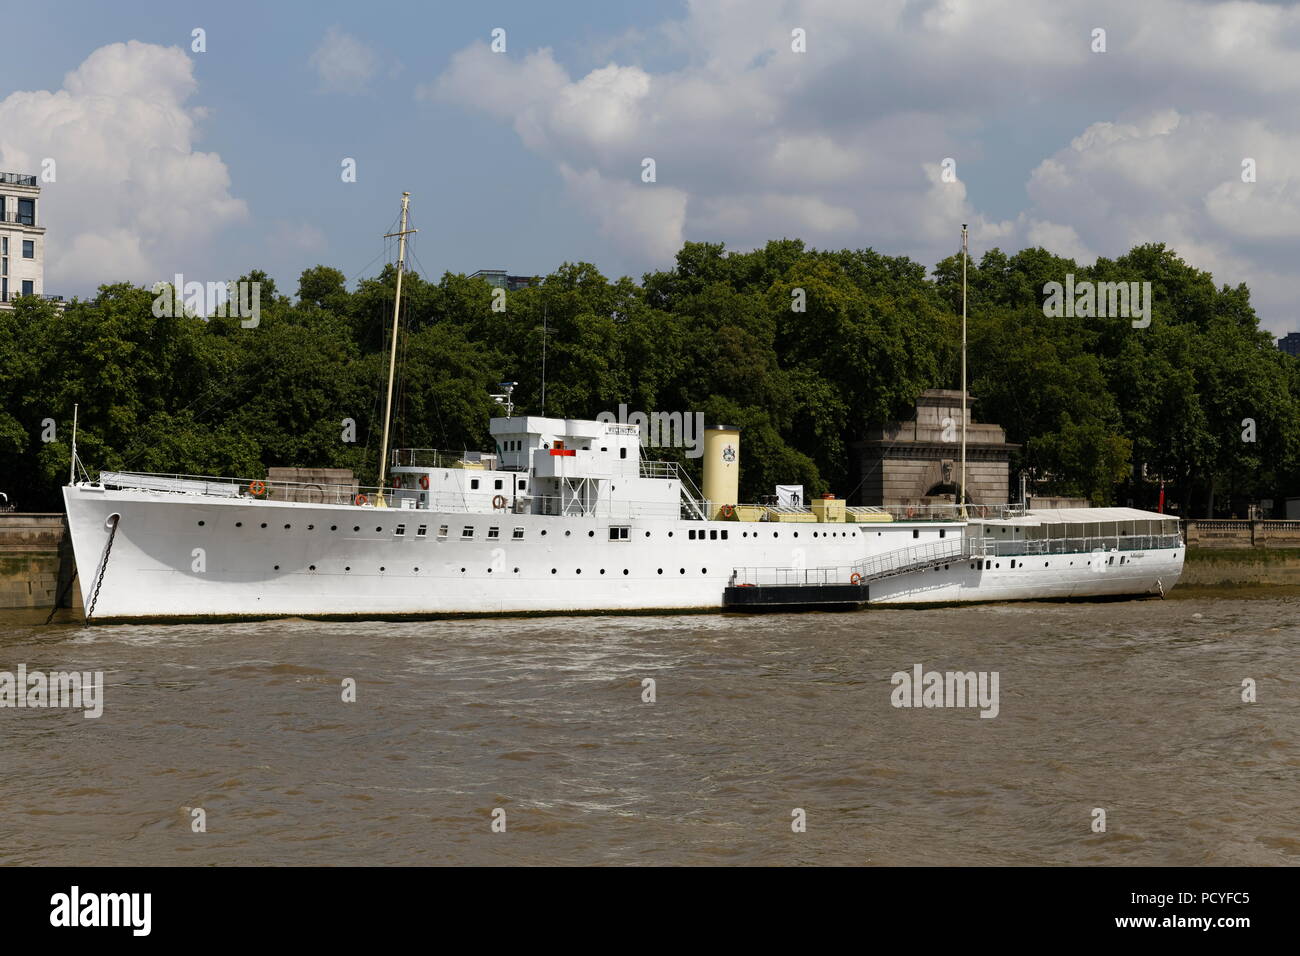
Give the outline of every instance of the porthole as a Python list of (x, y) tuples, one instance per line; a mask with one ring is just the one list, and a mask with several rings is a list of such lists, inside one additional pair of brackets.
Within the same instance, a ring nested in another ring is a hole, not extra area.
[(673, 537), (674, 533), (675, 532), (670, 531), (667, 533), (669, 538)]
[(594, 535), (594, 531), (588, 531), (589, 537), (593, 537)]
[(267, 528), (267, 526), (268, 526), (266, 522), (264, 522), (259, 526), (263, 529)]
[(379, 570), (381, 573), (385, 571), (387, 569), (383, 566), (380, 566)]
[(350, 572), (351, 569), (350, 566), (345, 566), (345, 572)]
[(463, 566), (460, 570), (462, 574), (466, 572), (466, 568), (464, 567)]
[(645, 532), (645, 537), (647, 537), (647, 538), (651, 536), (651, 533), (648, 531)]
[(382, 527), (378, 526), (375, 529), (377, 533), (380, 532), (382, 532)]
[(544, 537), (547, 533), (547, 531), (545, 530), (541, 530), (540, 534)]
[(777, 538), (779, 535), (779, 533), (777, 532), (773, 532), (773, 538)]
[(202, 520), (201, 520), (197, 522), (198, 527), (203, 527), (206, 523)]
[(575, 573), (579, 575), (582, 573), (581, 569), (579, 568), (580, 569), (576, 569)]
[(681, 568), (680, 570), (680, 574), (684, 575), (686, 572), (685, 573), (685, 568)]
[(520, 572), (520, 568), (516, 567), (512, 571), (517, 574)]
[(599, 572), (602, 575), (606, 574), (605, 573), (605, 569), (601, 568)]
[(797, 538), (799, 535), (800, 534), (796, 531), (794, 532), (793, 533), (793, 537)]
[(553, 575), (556, 574), (558, 569), (554, 568), (553, 567), (551, 572)]
[(314, 530), (314, 524), (310, 524), (307, 526), (307, 530)]
[(354, 526), (353, 531), (355, 532), (359, 532), (360, 529), (359, 526)]
[(286, 523), (284, 526), (284, 530), (288, 530), (291, 528), (291, 524)]
[(280, 571), (280, 564), (279, 566), (278, 564), (274, 566), (274, 570), (278, 571), (279, 569)]
[(331, 525), (330, 530), (333, 531), (337, 531), (337, 525)]
[(995, 566), (995, 568), (1000, 568), (1000, 563), (996, 563)]
[(493, 570), (490, 566), (487, 570), (487, 573), (491, 574)]
[(1044, 566), (1045, 568), (1049, 566), (1049, 562), (1044, 562)]
[(623, 568), (623, 573), (625, 576), (629, 574), (629, 570), (625, 568), (624, 570)]
[(418, 566), (413, 568), (413, 573), (417, 573), (418, 574), (420, 570)]
[(571, 531), (567, 530), (565, 532), (565, 536), (569, 536), (571, 535)]
[(314, 565), (310, 565), (309, 568), (310, 571), (314, 571), (316, 570), (316, 566)]
[(661, 575), (663, 574), (663, 570), (664, 569), (660, 568), (657, 570), (657, 574)]
[(702, 574), (707, 574), (707, 568), (702, 568), (701, 571)]

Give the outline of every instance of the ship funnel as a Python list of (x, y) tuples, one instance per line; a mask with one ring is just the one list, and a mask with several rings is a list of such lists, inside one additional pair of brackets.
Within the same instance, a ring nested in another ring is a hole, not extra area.
[(719, 518), (724, 506), (733, 514), (738, 497), (740, 451), (739, 428), (727, 425), (715, 425), (704, 428), (703, 494), (708, 503), (710, 520)]

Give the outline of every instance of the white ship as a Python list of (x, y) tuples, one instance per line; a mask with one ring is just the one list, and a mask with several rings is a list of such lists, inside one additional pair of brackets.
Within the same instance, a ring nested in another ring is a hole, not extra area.
[(1176, 518), (1122, 507), (1052, 510), (951, 505), (915, 512), (852, 506), (829, 496), (799, 508), (739, 503), (740, 431), (720, 424), (705, 430), (702, 493), (676, 463), (647, 460), (637, 425), (514, 414), (508, 390), (505, 417), (491, 419), (494, 453), (474, 454), (387, 448), (387, 416), (378, 488), (190, 476), (103, 472), (94, 480), (71, 480), (63, 491), (88, 622), (277, 617), (364, 617), (652, 611), (938, 603), (1160, 594), (1178, 582), (1185, 553)]

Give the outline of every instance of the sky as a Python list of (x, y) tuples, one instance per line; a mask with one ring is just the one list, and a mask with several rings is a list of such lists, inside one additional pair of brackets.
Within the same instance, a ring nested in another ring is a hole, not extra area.
[(932, 265), (959, 249), (961, 223), (970, 223), (972, 254), (1040, 245), (1088, 264), (1146, 242), (1164, 242), (1222, 284), (1248, 283), (1262, 325), (1277, 335), (1300, 329), (1300, 14), (1296, 4), (1184, 0), (767, 0), (620, 4), (599, 0), (450, 3), (47, 2), (26, 5), (0, 59), (0, 171), (55, 174), (43, 187), (47, 293), (86, 296), (107, 282), (220, 281), (260, 268), (291, 294), (303, 269), (323, 262), (353, 279), (375, 274), (393, 251), (381, 237), (395, 225), (403, 190), (412, 193), (413, 268), (426, 275), (491, 269), (545, 275), (564, 262), (591, 261), (609, 278), (669, 268), (684, 241), (722, 242), (738, 251), (790, 236), (820, 248), (869, 248)]

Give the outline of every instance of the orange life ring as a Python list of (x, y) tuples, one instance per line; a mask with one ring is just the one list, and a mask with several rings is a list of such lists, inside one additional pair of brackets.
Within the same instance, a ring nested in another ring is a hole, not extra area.
[(503, 495), (497, 494), (492, 500), (492, 504), (494, 509), (500, 510), (506, 508), (507, 500)]
[(734, 507), (729, 504), (723, 504), (720, 509), (720, 513), (723, 518), (730, 518), (734, 515), (735, 511)]
[(860, 573), (854, 572), (851, 576), (850, 580), (852, 585), (858, 585), (862, 582), (862, 577)]
[(354, 500), (354, 504), (358, 506), (365, 506), (368, 502), (366, 495), (360, 493), (355, 496)]
[(393, 489), (400, 489), (402, 486), (402, 480), (400, 476), (394, 475), (392, 478), (392, 485)]
[(265, 483), (260, 480), (253, 480), (249, 486), (249, 492), (254, 496), (259, 497), (265, 493), (266, 489)]
[(421, 475), (419, 479), (419, 485), (421, 489), (427, 490), (429, 486), (429, 480), (427, 475)]

